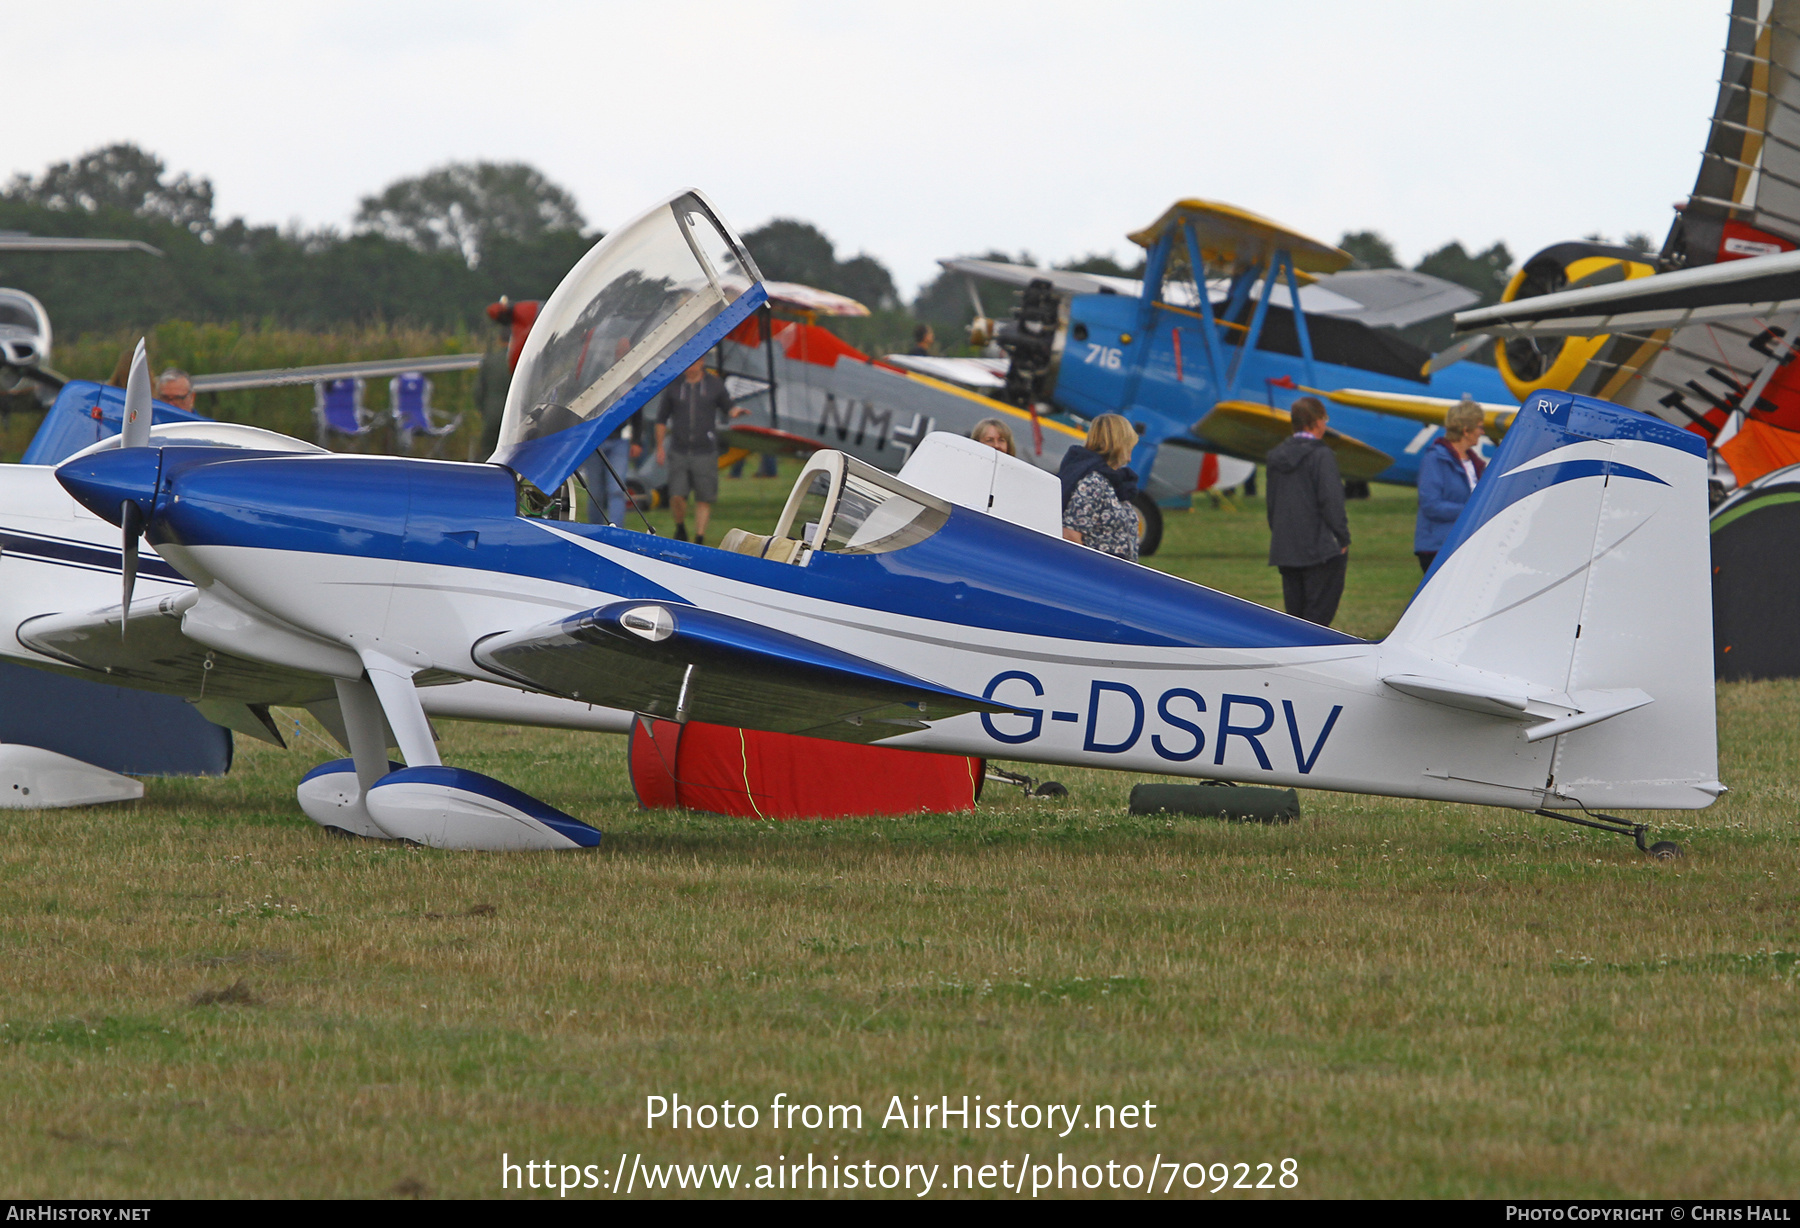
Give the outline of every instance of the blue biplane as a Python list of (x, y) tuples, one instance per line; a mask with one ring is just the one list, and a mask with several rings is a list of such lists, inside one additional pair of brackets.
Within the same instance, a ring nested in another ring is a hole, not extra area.
[(1346, 480), (1414, 484), (1421, 453), (1439, 428), (1448, 409), (1466, 396), (1481, 405), (1497, 438), (1518, 405), (1498, 371), (1447, 353), (1435, 360), (1379, 324), (1428, 319), (1473, 302), (1474, 294), (1423, 275), (1384, 270), (1348, 271), (1351, 254), (1251, 212), (1221, 203), (1184, 198), (1129, 238), (1147, 250), (1141, 282), (975, 260), (944, 260), (946, 269), (1024, 286), (1023, 302), (996, 338), (1012, 359), (999, 397), (1078, 421), (1116, 411), (1139, 425), (1142, 440), (1132, 462), (1141, 475), (1154, 472), (1163, 444), (1257, 460), (1291, 433), (1286, 407), (1309, 392), (1333, 403), (1330, 442)]

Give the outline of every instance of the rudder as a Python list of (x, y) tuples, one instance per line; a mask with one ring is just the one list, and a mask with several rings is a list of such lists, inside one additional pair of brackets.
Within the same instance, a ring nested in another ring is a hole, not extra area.
[(1383, 675), (1445, 679), (1443, 687), (1508, 691), (1531, 701), (1519, 714), (1522, 739), (1557, 739), (1545, 785), (1549, 803), (1607, 807), (1692, 808), (1708, 805), (1718, 794), (1704, 440), (1655, 418), (1576, 394), (1544, 391), (1528, 398), (1409, 609), (1383, 645)]

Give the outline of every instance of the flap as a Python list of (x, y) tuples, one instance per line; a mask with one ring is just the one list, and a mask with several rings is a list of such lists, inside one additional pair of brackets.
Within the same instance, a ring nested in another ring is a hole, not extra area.
[(860, 742), (875, 741), (970, 711), (1005, 712), (1013, 710), (804, 639), (716, 612), (683, 605), (630, 601), (615, 603), (535, 628), (489, 636), (476, 643), (472, 655), (480, 664), (542, 691), (651, 716)]

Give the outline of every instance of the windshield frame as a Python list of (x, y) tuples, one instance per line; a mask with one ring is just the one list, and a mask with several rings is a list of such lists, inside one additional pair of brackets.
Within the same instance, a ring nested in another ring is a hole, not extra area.
[[(823, 449), (809, 457), (797, 478), (771, 536), (771, 541), (791, 537), (795, 518), (805, 501), (814, 477), (821, 473), (827, 475), (830, 483), (814, 540), (805, 543), (795, 563), (804, 567), (819, 552), (847, 557), (884, 553), (907, 548), (917, 541), (882, 550), (830, 548), (831, 530), (837, 519), (847, 476), (884, 490), (892, 497), (904, 498), (921, 506), (925, 512), (942, 518), (923, 536), (928, 537), (942, 527), (953, 512), (953, 505), (837, 450)], [(884, 537), (871, 544), (877, 545), (890, 538)]]
[[(503, 414), (500, 441), (489, 461), (512, 469), (519, 477), (544, 491), (557, 489), (595, 448), (678, 376), (760, 308), (768, 298), (762, 276), (741, 241), (699, 190), (687, 189), (668, 196), (598, 242), (564, 278), (542, 309), (519, 358)], [(615, 363), (570, 391), (567, 404), (525, 404), (558, 385), (542, 383), (539, 362), (565, 362), (567, 351), (545, 359), (545, 350), (569, 340), (562, 326), (580, 320), (583, 312), (621, 278), (604, 276), (611, 260), (622, 274), (630, 271), (631, 243), (657, 234), (658, 216), (666, 212), (682, 238), (699, 288), (661, 314)], [(708, 253), (713, 245), (737, 263), (741, 276), (722, 270)], [(716, 235), (696, 236), (692, 214), (700, 214)], [(665, 355), (665, 349), (684, 333), (688, 337)], [(567, 424), (544, 429), (558, 414)]]

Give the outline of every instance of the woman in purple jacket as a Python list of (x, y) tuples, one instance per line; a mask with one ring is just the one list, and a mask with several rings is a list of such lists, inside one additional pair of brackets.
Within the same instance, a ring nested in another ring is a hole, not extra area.
[(1447, 542), (1450, 532), (1486, 466), (1475, 450), (1483, 432), (1484, 414), (1480, 407), (1467, 397), (1447, 412), (1444, 433), (1430, 445), (1421, 459), (1418, 481), (1418, 508), (1414, 547), (1423, 572), (1428, 571), (1437, 554)]

